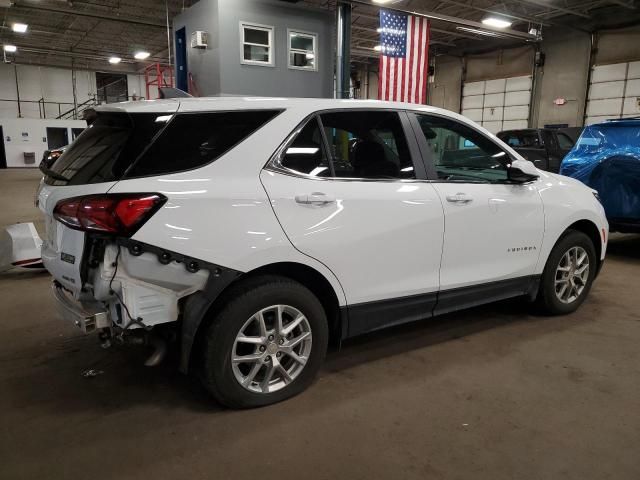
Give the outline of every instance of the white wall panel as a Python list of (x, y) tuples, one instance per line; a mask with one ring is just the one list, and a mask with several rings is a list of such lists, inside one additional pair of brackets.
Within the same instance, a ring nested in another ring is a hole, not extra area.
[(526, 128), (528, 124), (532, 83), (531, 76), (514, 77), (466, 83), (463, 87), (462, 114), (476, 122), (480, 122), (486, 128), (495, 133), (507, 128)]
[(589, 94), (588, 98), (591, 100), (601, 99), (616, 98), (620, 98), (624, 96), (625, 82), (626, 81), (619, 81), (605, 82), (592, 84), (589, 90)]
[(506, 79), (497, 79), (495, 80), (489, 80), (485, 82), (485, 89), (484, 93), (489, 94), (500, 93), (505, 92)]
[(627, 81), (626, 91), (626, 95), (625, 96), (629, 97), (636, 96), (640, 96), (640, 79), (632, 79)]
[(462, 108), (465, 109), (479, 108), (483, 108), (484, 99), (484, 95), (475, 95), (471, 96), (467, 96), (463, 97), (462, 102)]
[(485, 94), (485, 82), (484, 81), (480, 82), (465, 83), (463, 87), (463, 96), (480, 95)]
[(610, 81), (623, 80), (626, 78), (627, 64), (625, 63), (621, 63), (619, 64), (604, 65), (594, 66), (592, 72), (591, 83), (607, 82)]
[(589, 117), (596, 116), (619, 116), (622, 111), (622, 98), (617, 98), (615, 99), (609, 99), (593, 100), (588, 102), (587, 110), (587, 114)]
[(503, 119), (506, 120), (523, 120), (527, 121), (529, 116), (529, 108), (528, 104), (523, 106), (509, 106), (504, 108)]
[(486, 94), (484, 101), (484, 107), (500, 107), (504, 106), (504, 99), (505, 93), (496, 93), (494, 94)]
[(473, 121), (477, 122), (481, 122), (482, 121), (483, 111), (482, 109), (470, 109), (468, 110), (463, 110), (461, 114), (467, 118), (468, 118)]
[(492, 121), (501, 121), (503, 118), (503, 107), (488, 107), (483, 109), (482, 122)]
[(513, 91), (505, 93), (505, 100), (504, 102), (505, 106), (527, 106), (530, 104), (531, 96), (531, 91)]
[(490, 132), (495, 134), (499, 132), (503, 129), (502, 126), (503, 122), (499, 121), (495, 121), (497, 122), (483, 122), (482, 126)]
[(636, 116), (640, 115), (640, 97), (629, 97), (624, 99), (623, 115), (632, 116)]
[(640, 61), (636, 61), (634, 62), (630, 62), (629, 65), (628, 71), (627, 78), (632, 79), (636, 79), (640, 78)]
[(523, 76), (519, 77), (515, 77), (507, 78), (506, 81), (505, 91), (509, 92), (518, 91), (531, 90), (532, 81), (530, 76)]
[(585, 125), (589, 125), (597, 123), (600, 123), (607, 120), (614, 118), (615, 117), (609, 116), (588, 116), (585, 121)]
[(522, 129), (528, 128), (528, 120), (506, 120), (506, 118), (503, 122), (503, 130)]

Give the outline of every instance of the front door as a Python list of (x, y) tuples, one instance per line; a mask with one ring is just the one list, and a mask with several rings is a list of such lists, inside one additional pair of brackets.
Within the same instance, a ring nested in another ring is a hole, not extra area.
[(387, 110), (351, 110), (324, 113), (310, 120), (270, 167), (262, 172), (261, 178), (277, 216), (292, 244), (301, 252), (320, 261), (332, 270), (342, 285), (349, 307), (349, 335), (393, 324), (431, 316), (438, 288), (444, 223), (442, 206), (435, 188), (427, 179), (417, 148), (415, 136), (407, 138), (405, 131), (413, 133), (408, 124), (406, 114)]
[[(535, 182), (528, 184), (515, 184), (508, 181), (506, 166), (509, 156), (492, 138), (462, 122), (441, 116), (416, 114), (414, 123), (423, 149), (436, 177), (433, 184), (441, 199), (445, 214), (445, 233), (440, 278), (441, 291), (438, 312), (445, 311), (452, 307), (481, 303), (489, 297), (513, 297), (513, 289), (526, 289), (536, 266), (544, 232), (544, 213), (541, 199)], [(447, 291), (456, 291), (450, 301), (459, 305), (449, 305)]]

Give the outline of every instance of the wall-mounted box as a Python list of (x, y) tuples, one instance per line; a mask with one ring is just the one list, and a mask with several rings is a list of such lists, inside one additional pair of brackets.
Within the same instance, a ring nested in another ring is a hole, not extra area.
[(206, 49), (208, 45), (208, 32), (198, 30), (191, 33), (191, 48), (195, 48)]

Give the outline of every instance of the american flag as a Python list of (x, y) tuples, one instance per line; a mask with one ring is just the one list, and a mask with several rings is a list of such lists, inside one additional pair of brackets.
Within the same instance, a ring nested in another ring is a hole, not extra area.
[(408, 102), (422, 104), (426, 103), (426, 94), (428, 75), (428, 52), (430, 28), (428, 19), (402, 13), (380, 9), (381, 51), (379, 69), (378, 99), (384, 100)]

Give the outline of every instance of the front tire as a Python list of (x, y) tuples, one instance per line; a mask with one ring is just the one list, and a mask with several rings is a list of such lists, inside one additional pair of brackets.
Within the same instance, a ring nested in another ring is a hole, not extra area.
[(590, 290), (597, 271), (597, 260), (596, 251), (592, 241), (585, 233), (575, 230), (568, 230), (560, 239), (554, 247), (549, 256), (543, 272), (536, 302), (542, 313), (553, 315), (560, 315), (572, 313), (584, 302)]
[(314, 294), (300, 283), (279, 276), (265, 276), (252, 279), (234, 289), (230, 300), (215, 317), (208, 329), (204, 343), (203, 368), (203, 384), (218, 402), (230, 408), (248, 408), (262, 406), (278, 402), (302, 392), (312, 383), (325, 358), (328, 341), (328, 324), (324, 309)]

